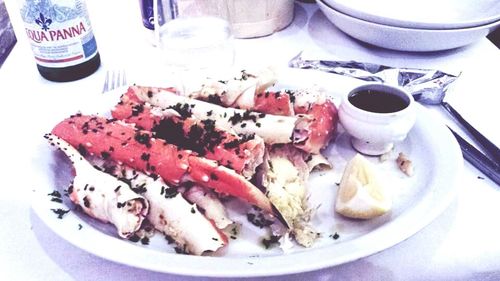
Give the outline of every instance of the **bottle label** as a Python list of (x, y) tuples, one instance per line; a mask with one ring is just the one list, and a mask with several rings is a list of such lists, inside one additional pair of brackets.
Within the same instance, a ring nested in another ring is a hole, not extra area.
[(84, 2), (80, 0), (27, 0), (22, 2), (21, 9), (21, 16), (25, 24), (25, 30), (30, 42), (37, 64), (47, 67), (66, 67), (80, 64), (94, 57), (97, 53), (97, 45), (91, 27), (86, 7)]

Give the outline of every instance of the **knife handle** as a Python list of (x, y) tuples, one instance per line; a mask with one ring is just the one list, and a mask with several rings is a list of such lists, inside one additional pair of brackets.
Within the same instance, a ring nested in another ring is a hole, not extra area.
[(444, 108), (446, 110), (466, 129), (468, 133), (470, 133), (485, 150), (493, 161), (494, 161), (497, 167), (500, 165), (500, 149), (497, 147), (483, 135), (478, 131), (469, 123), (448, 103), (443, 101), (441, 104)]
[(488, 158), (482, 153), (450, 128), (449, 128), (457, 140), (459, 144), (462, 151), (463, 157), (486, 176), (498, 185), (500, 185), (500, 170), (496, 164)]

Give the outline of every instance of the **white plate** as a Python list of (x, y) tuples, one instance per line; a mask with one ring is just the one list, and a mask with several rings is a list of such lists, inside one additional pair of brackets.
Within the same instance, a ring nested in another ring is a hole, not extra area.
[(343, 13), (318, 0), (319, 7), (325, 16), (342, 31), (355, 38), (373, 45), (379, 46), (384, 48), (402, 51), (437, 51), (451, 49), (468, 45), (477, 41), (485, 37), (498, 26), (500, 26), (500, 20), (489, 24), (469, 28), (455, 29), (423, 29), (398, 27), (376, 23), (359, 19)]
[(442, 29), (465, 28), (488, 24), (492, 22), (500, 20), (500, 1), (496, 0), (441, 0), (437, 1), (433, 0), (406, 1), (396, 0), (375, 0), (371, 1), (361, 0), (323, 0), (330, 6), (343, 13), (360, 19), (386, 25), (409, 28), (434, 29)]
[[(56, 152), (41, 138), (37, 169), (43, 179), (35, 191), (32, 207), (41, 219), (55, 232), (74, 245), (98, 256), (117, 262), (154, 271), (187, 275), (229, 277), (244, 276), (265, 276), (287, 274), (315, 270), (348, 262), (379, 252), (406, 239), (424, 227), (438, 216), (448, 205), (454, 197), (456, 180), (463, 164), (460, 150), (455, 140), (446, 127), (427, 114), (426, 110), (419, 106), (417, 122), (404, 142), (396, 145), (395, 152), (404, 151), (415, 164), (415, 176), (408, 177), (398, 170), (394, 161), (379, 162), (377, 158), (369, 158), (379, 166), (382, 177), (391, 180), (394, 196), (394, 204), (391, 212), (381, 217), (366, 221), (350, 220), (335, 214), (333, 210), (333, 202), (345, 163), (355, 154), (345, 133), (340, 132), (335, 141), (324, 152), (335, 167), (332, 171), (314, 173), (309, 181), (310, 203), (312, 207), (321, 204), (313, 221), (323, 236), (311, 249), (296, 246), (286, 255), (278, 249), (265, 250), (259, 243), (266, 233), (247, 222), (245, 217), (248, 206), (234, 199), (229, 203), (233, 219), (243, 223), (242, 231), (236, 240), (231, 240), (229, 245), (220, 256), (212, 257), (205, 256), (201, 257), (176, 254), (161, 235), (157, 234), (151, 240), (150, 246), (119, 239), (112, 225), (100, 223), (76, 211), (71, 211), (60, 220), (50, 209), (73, 209), (65, 196), (65, 203), (51, 202), (49, 194), (56, 189), (63, 192), (71, 178), (71, 170), (68, 162), (62, 154)], [(336, 89), (354, 87), (356, 83), (347, 81), (339, 88), (339, 80), (333, 75), (312, 70), (289, 69), (279, 84), (288, 88), (301, 88), (315, 85), (328, 89)], [(95, 103), (110, 105), (111, 99), (90, 101), (94, 106), (82, 106), (83, 113), (95, 111)], [(332, 92), (335, 102), (339, 102), (339, 93)], [(335, 240), (331, 236), (336, 232), (341, 236)], [(118, 93), (114, 93), (115, 102)]]

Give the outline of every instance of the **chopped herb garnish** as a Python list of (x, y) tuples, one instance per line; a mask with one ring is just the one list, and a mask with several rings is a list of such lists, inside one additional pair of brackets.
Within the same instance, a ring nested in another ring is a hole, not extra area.
[(141, 240), (141, 239), (138, 235), (134, 234), (127, 239), (132, 242), (137, 242)]
[(174, 118), (162, 118), (152, 129), (156, 138), (162, 139), (169, 143), (177, 146), (182, 149), (186, 149), (191, 150), (197, 153), (201, 156), (205, 155), (207, 151), (213, 152), (215, 147), (220, 144), (225, 137), (225, 133), (217, 129), (216, 129), (214, 120), (207, 119), (195, 124), (193, 124), (186, 133), (182, 122)]
[(336, 240), (341, 236), (336, 232), (333, 234), (329, 235), (329, 237), (335, 240)]
[(247, 216), (247, 220), (256, 226), (260, 228), (263, 228), (271, 225), (272, 223), (273, 225), (273, 221), (266, 219), (262, 213), (248, 213)]
[(57, 209), (51, 209), (56, 215), (57, 213), (57, 218), (60, 219), (62, 219), (64, 215), (70, 211), (71, 210), (66, 210), (59, 208)]
[(86, 195), (83, 199), (84, 205), (87, 209), (88, 208), (90, 207), (90, 201)]
[(175, 197), (178, 193), (177, 188), (173, 187), (171, 187), (165, 188), (163, 185), (161, 189), (160, 195), (164, 195), (165, 198), (171, 198)]
[(50, 196), (60, 198), (62, 197), (59, 191), (55, 190), (53, 192), (48, 194)]
[(64, 201), (60, 198), (62, 198), (62, 196), (60, 192), (56, 190), (52, 191), (54, 192), (48, 194), (48, 196), (52, 196), (51, 201), (59, 203), (61, 203)]
[[(223, 105), (223, 103), (220, 97), (221, 96), (215, 95), (217, 94), (212, 94), (207, 97), (207, 101), (210, 103), (218, 105)], [(224, 93), (225, 92), (221, 93), (224, 94)]]
[(191, 108), (189, 104), (185, 103), (184, 104), (180, 103), (178, 103), (173, 106), (170, 106), (166, 109), (172, 109), (179, 113), (180, 114), (182, 119), (185, 119), (192, 116)]
[(164, 236), (167, 241), (168, 244), (171, 244), (175, 242), (175, 240), (170, 236), (166, 234)]
[(56, 197), (52, 197), (54, 198), (51, 198), (51, 201), (59, 203), (62, 203), (64, 201), (61, 199)]
[(141, 159), (141, 160), (145, 161), (149, 161), (150, 158), (150, 154), (145, 152), (143, 154), (142, 152)]
[(140, 240), (142, 245), (149, 245), (150, 240), (149, 239), (146, 235), (145, 237), (144, 237)]
[(135, 193), (139, 194), (143, 194), (143, 193), (147, 192), (146, 185), (146, 183), (141, 183), (143, 184), (137, 185), (134, 187), (132, 187), (132, 189)]
[(279, 244), (279, 240), (281, 237), (282, 236), (272, 235), (271, 235), (269, 239), (264, 238), (263, 240), (262, 238), (262, 243), (266, 249), (268, 249), (275, 245)]
[(312, 160), (313, 158), (312, 154), (309, 154), (305, 160), (305, 162), (308, 162)]
[(111, 155), (108, 151), (102, 151), (101, 153), (101, 157), (105, 160), (109, 158)]
[(137, 104), (133, 106), (132, 107), (132, 116), (137, 116), (141, 113), (144, 112), (144, 105), (142, 104)]
[(151, 147), (150, 139), (150, 135), (149, 134), (145, 132), (137, 131), (135, 134), (134, 139), (139, 143), (144, 145), (149, 148)]
[(88, 155), (88, 152), (86, 148), (83, 144), (79, 144), (77, 148), (78, 152), (84, 157)]
[(175, 253), (182, 254), (188, 254), (188, 252), (186, 248), (188, 246), (184, 245), (183, 245), (182, 249), (180, 246), (178, 246), (173, 249), (177, 252)]
[(239, 145), (247, 142), (254, 139), (255, 138), (255, 134), (239, 134), (240, 139), (234, 139), (225, 143), (223, 145), (225, 149), (230, 149), (237, 148)]
[(293, 103), (295, 102), (295, 93), (291, 90), (285, 90), (284, 93), (288, 94), (290, 97), (290, 102)]
[(235, 225), (231, 228), (230, 233), (235, 236), (238, 235), (239, 230), (238, 225)]
[(241, 122), (242, 118), (241, 114), (237, 113), (234, 113), (233, 116), (232, 116), (227, 120), (233, 124), (231, 125), (234, 125), (240, 122)]

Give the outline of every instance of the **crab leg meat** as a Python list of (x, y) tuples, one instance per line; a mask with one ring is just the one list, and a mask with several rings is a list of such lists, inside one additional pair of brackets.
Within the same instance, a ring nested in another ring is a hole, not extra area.
[(309, 175), (309, 167), (304, 159), (304, 152), (290, 145), (284, 146), (276, 146), (269, 148), (266, 154), (265, 160), (258, 174), (257, 179), (262, 186), (266, 189), (266, 194), (276, 208), (283, 217), (289, 227), (289, 230), (297, 242), (301, 245), (308, 247), (312, 246), (313, 242), (318, 238), (317, 232), (311, 226), (309, 222), (312, 211), (307, 205), (307, 192), (306, 181)]
[(273, 68), (265, 68), (258, 71), (251, 71), (243, 70), (233, 77), (225, 80), (210, 78), (203, 79), (200, 81), (193, 79), (185, 83), (182, 95), (192, 98), (207, 101), (229, 107), (234, 107), (244, 109), (254, 110), (255, 101), (254, 98), (255, 94), (263, 92), (269, 87), (276, 83), (276, 74)]
[(176, 146), (151, 136), (151, 132), (137, 129), (132, 125), (111, 119), (107, 119), (96, 116), (88, 116), (77, 114), (61, 122), (53, 128), (52, 133), (65, 140), (83, 152), (107, 158), (126, 165), (155, 177), (159, 175), (168, 183), (175, 185), (190, 180), (205, 187), (211, 188), (220, 193), (228, 194), (244, 200), (272, 214), (271, 203), (260, 190), (242, 176), (223, 166), (219, 166), (217, 162), (197, 156), (194, 152), (187, 150), (180, 150)]
[(49, 142), (67, 155), (70, 159), (74, 167), (76, 174), (72, 184), (68, 190), (71, 201), (80, 206), (84, 212), (91, 216), (104, 222), (110, 222), (117, 228), (119, 236), (125, 238), (129, 237), (140, 228), (141, 224), (149, 210), (149, 203), (144, 197), (133, 192), (127, 183), (96, 169), (86, 160), (82, 156), (75, 148), (62, 139), (52, 134), (46, 134), (45, 137)]
[(130, 182), (132, 189), (146, 198), (150, 203), (150, 210), (147, 217), (149, 221), (156, 229), (175, 241), (178, 250), (182, 252), (196, 255), (200, 255), (207, 252), (213, 252), (226, 245), (228, 241), (226, 236), (214, 226), (213, 222), (207, 219), (198, 209), (198, 205), (189, 203), (181, 194), (176, 187), (172, 187), (168, 185), (160, 178), (155, 179), (145, 174), (132, 169), (124, 165), (120, 165), (94, 157), (91, 162), (99, 167), (103, 170), (123, 180)]
[(248, 111), (232, 108), (227, 108), (214, 104), (178, 95), (173, 92), (168, 90), (150, 87), (131, 86), (129, 90), (133, 91), (138, 98), (143, 102), (147, 102), (163, 109), (174, 109), (183, 116), (190, 117), (192, 116), (198, 119), (203, 120), (209, 119), (214, 120), (217, 127), (240, 134), (254, 134), (263, 138), (265, 143), (270, 144), (291, 142), (297, 120), (297, 118), (292, 116), (280, 116)]
[(116, 105), (112, 111), (112, 116), (117, 119), (134, 124), (138, 127), (147, 130), (152, 131), (154, 137), (163, 139), (167, 142), (184, 149), (188, 149), (196, 152), (200, 155), (233, 169), (247, 178), (251, 178), (255, 171), (256, 167), (262, 163), (264, 151), (264, 142), (260, 137), (253, 134), (239, 136), (220, 129), (215, 126), (214, 121), (209, 119), (201, 121), (191, 117), (182, 117), (174, 111), (164, 111), (157, 107), (152, 106), (148, 104), (140, 103), (135, 95), (132, 91), (129, 91), (121, 97), (121, 101)]
[(328, 144), (332, 137), (337, 120), (336, 115), (336, 109), (331, 101), (327, 101), (322, 104), (313, 105), (310, 114), (300, 114), (296, 116), (284, 116), (274, 115), (232, 108), (227, 108), (214, 104), (177, 95), (173, 89), (164, 89), (149, 87), (133, 86), (128, 89), (133, 92), (142, 101), (167, 110), (172, 109), (176, 110), (181, 116), (192, 116), (203, 120), (207, 119), (214, 120), (216, 126), (226, 130), (230, 130), (240, 134), (255, 134), (263, 138), (266, 144), (281, 144), (292, 143), (304, 151), (312, 153), (317, 153)]
[(203, 210), (204, 215), (208, 218), (214, 221), (215, 225), (221, 230), (234, 223), (228, 216), (225, 208), (214, 192), (212, 191), (197, 185), (193, 185), (183, 192), (183, 194), (188, 201), (193, 203)]
[(336, 128), (338, 121), (337, 109), (331, 100), (327, 98), (325, 92), (317, 90), (295, 90), (267, 91), (266, 89), (276, 81), (275, 72), (270, 69), (265, 69), (252, 74), (243, 70), (239, 77), (227, 80), (206, 79), (203, 83), (199, 83), (188, 88), (181, 94), (193, 98), (217, 103), (227, 107), (233, 107), (260, 112), (268, 114), (287, 116), (296, 116), (300, 118), (301, 125), (299, 129), (305, 130), (293, 137), (303, 145), (295, 145), (308, 152), (317, 153), (329, 143)]
[(297, 140), (294, 144), (294, 146), (304, 151), (312, 153), (319, 154), (321, 149), (327, 146), (333, 138), (338, 121), (338, 116), (336, 106), (330, 101), (328, 100), (321, 104), (313, 104), (306, 114), (300, 114), (302, 117), (297, 124), (296, 129), (297, 135), (296, 133)]

